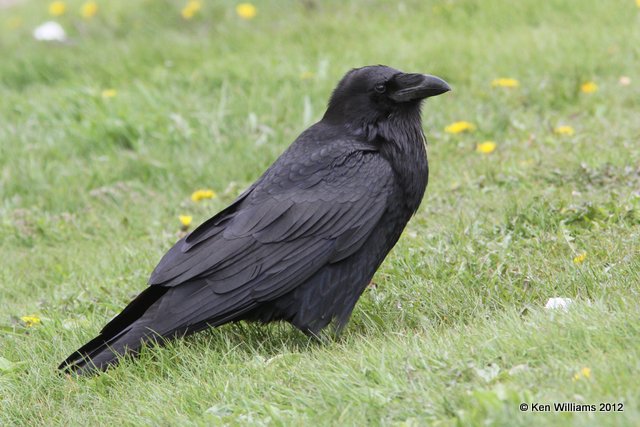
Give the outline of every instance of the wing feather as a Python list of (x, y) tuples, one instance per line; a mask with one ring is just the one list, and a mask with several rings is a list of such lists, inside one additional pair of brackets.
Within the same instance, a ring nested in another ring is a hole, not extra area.
[[(356, 252), (364, 243), (378, 224), (387, 208), (388, 197), (395, 184), (395, 176), (389, 164), (372, 147), (338, 141), (303, 152), (306, 157), (303, 161), (285, 153), (258, 181), (229, 207), (203, 224), (169, 250), (151, 275), (150, 284), (171, 287), (197, 285), (190, 297), (203, 301), (210, 298), (217, 299), (209, 303), (191, 302), (189, 308), (181, 305), (179, 318), (187, 322), (201, 322), (242, 306), (276, 298), (298, 286), (327, 264), (339, 261)], [(242, 304), (243, 297), (250, 299)]]

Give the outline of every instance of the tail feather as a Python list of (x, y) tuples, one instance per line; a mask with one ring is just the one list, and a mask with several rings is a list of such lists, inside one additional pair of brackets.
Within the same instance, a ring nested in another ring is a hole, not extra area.
[(109, 366), (117, 364), (120, 358), (125, 354), (136, 355), (144, 344), (152, 342), (162, 344), (169, 339), (192, 334), (208, 327), (213, 327), (241, 319), (249, 311), (254, 308), (256, 304), (247, 304), (245, 294), (209, 295), (206, 299), (195, 291), (202, 289), (203, 283), (194, 281), (175, 288), (151, 286), (139, 295), (117, 316), (106, 325), (98, 336), (73, 353), (59, 365), (59, 369), (69, 373), (73, 372), (83, 374), (106, 370)]
[(141, 293), (118, 315), (105, 326), (98, 336), (77, 350), (61, 363), (58, 368), (67, 372), (75, 372), (82, 373), (93, 370), (105, 370), (108, 366), (117, 363), (118, 358), (126, 353), (135, 354), (144, 342), (151, 340), (155, 335), (141, 320), (142, 316), (148, 313), (150, 309), (169, 289), (153, 285)]

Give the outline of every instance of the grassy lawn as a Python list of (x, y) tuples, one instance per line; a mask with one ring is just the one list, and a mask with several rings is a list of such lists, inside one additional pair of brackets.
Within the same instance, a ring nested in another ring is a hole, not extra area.
[[(72, 0), (61, 17), (51, 18), (46, 1), (23, 1), (0, 11), (0, 425), (506, 425), (640, 426), (640, 92), (640, 9), (633, 0), (532, 0), (258, 1), (255, 19), (241, 19), (232, 1), (207, 1), (188, 21), (180, 15), (186, 0), (102, 1), (94, 18), (84, 20), (78, 13), (83, 2)], [(378, 63), (443, 76), (455, 90), (425, 103), (423, 116), (431, 168), (430, 182), (423, 205), (355, 308), (351, 323), (339, 339), (317, 344), (287, 325), (232, 324), (143, 354), (96, 378), (75, 378), (58, 375), (55, 366), (96, 332), (145, 286), (152, 268), (181, 234), (180, 214), (193, 216), (192, 228), (219, 210), (262, 173), (303, 129), (320, 118), (333, 85), (351, 67)], [(49, 18), (63, 24), (69, 38), (67, 43), (37, 42), (30, 33)], [(553, 412), (554, 401), (596, 405), (596, 412)], [(553, 296), (573, 299), (568, 311), (544, 309), (544, 304)], [(197, 189), (213, 189), (218, 197), (195, 203), (189, 197)], [(552, 404), (551, 413), (520, 412), (519, 405)], [(460, 120), (474, 124), (468, 132), (449, 133), (444, 128)], [(623, 403), (624, 412), (598, 412), (601, 403)], [(492, 86), (496, 78), (517, 78), (517, 87)], [(483, 154), (476, 145), (493, 140), (496, 150)]]

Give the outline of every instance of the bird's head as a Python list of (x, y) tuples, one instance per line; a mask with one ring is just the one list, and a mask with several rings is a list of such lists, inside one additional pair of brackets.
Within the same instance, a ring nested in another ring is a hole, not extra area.
[(329, 102), (328, 108), (323, 119), (332, 122), (343, 122), (349, 124), (357, 124), (367, 127), (391, 118), (414, 117), (419, 115), (421, 102), (426, 98), (442, 94), (452, 89), (444, 80), (434, 76), (415, 73), (405, 73), (387, 66), (378, 65), (364, 67), (351, 70), (344, 76), (335, 89)]

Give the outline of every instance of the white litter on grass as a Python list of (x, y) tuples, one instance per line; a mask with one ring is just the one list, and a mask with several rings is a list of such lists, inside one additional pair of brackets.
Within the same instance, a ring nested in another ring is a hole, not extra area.
[(500, 368), (496, 363), (492, 363), (483, 368), (475, 368), (476, 374), (486, 382), (490, 382), (494, 380), (498, 376), (500, 372)]
[(563, 298), (557, 297), (555, 298), (549, 298), (545, 306), (546, 309), (561, 309), (567, 311), (569, 306), (573, 303), (573, 300), (569, 298)]
[(48, 21), (34, 29), (33, 33), (33, 37), (37, 40), (42, 41), (59, 41), (61, 42), (66, 40), (66, 34), (62, 26), (56, 22), (52, 21)]

